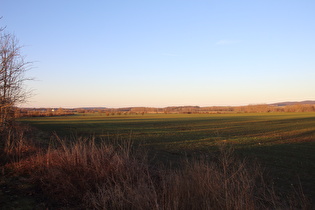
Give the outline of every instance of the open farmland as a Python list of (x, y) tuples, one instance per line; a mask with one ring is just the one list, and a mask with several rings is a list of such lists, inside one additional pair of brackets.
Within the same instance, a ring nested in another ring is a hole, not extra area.
[(215, 151), (218, 144), (224, 142), (233, 144), (237, 154), (251, 158), (256, 158), (267, 170), (275, 180), (278, 185), (285, 188), (297, 183), (299, 178), (306, 194), (314, 198), (315, 180), (315, 113), (257, 113), (255, 114), (198, 114), (194, 115), (186, 114), (156, 114), (134, 115), (115, 115), (107, 116), (99, 114), (80, 114), (71, 116), (26, 118), (20, 120), (28, 123), (49, 134), (55, 132), (60, 136), (87, 135), (93, 135), (104, 140), (121, 138), (126, 139), (132, 139), (135, 144), (139, 143), (149, 149), (150, 153), (154, 155), (156, 160), (165, 162), (170, 161), (175, 162), (180, 158), (186, 156), (193, 156), (211, 151)]

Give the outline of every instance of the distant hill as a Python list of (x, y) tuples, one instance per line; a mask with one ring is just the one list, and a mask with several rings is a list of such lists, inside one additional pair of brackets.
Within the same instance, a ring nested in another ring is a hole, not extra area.
[(102, 109), (109, 109), (105, 107), (79, 107), (74, 109), (80, 109), (89, 110)]
[(270, 104), (270, 105), (279, 106), (286, 106), (291, 105), (304, 104), (308, 104), (315, 105), (315, 101), (313, 100), (305, 100), (307, 101), (295, 102), (297, 101), (293, 102), (282, 102)]

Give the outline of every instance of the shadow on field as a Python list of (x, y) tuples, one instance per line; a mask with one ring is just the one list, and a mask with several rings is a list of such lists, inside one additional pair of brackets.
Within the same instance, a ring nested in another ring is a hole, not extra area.
[(312, 203), (315, 203), (315, 152), (315, 142), (298, 142), (300, 143), (280, 144), (258, 146), (247, 148), (238, 148), (235, 152), (240, 155), (244, 157), (251, 158), (256, 158), (262, 165), (264, 167), (268, 169), (269, 176), (273, 178), (276, 186), (284, 191), (289, 191), (293, 186), (297, 187), (301, 186), (304, 192), (308, 198), (312, 199)]

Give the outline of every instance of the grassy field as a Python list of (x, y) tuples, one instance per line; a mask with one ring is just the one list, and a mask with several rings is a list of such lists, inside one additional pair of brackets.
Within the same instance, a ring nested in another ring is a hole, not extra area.
[(121, 138), (126, 139), (132, 139), (134, 143), (138, 143), (148, 148), (151, 154), (155, 155), (155, 160), (165, 162), (176, 162), (179, 158), (195, 156), (216, 150), (218, 144), (224, 142), (233, 144), (237, 154), (250, 158), (255, 158), (268, 170), (278, 186), (288, 188), (292, 184), (296, 185), (299, 179), (305, 192), (310, 197), (315, 197), (315, 113), (257, 113), (255, 114), (173, 114), (118, 115), (110, 116), (95, 114), (75, 115), (71, 116), (28, 118), (21, 119), (21, 121), (36, 127), (46, 133), (56, 133), (61, 136), (72, 136), (93, 135), (104, 140)]

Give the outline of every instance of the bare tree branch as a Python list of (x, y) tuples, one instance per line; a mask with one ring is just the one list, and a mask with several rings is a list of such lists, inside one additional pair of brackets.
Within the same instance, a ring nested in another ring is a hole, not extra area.
[(1, 28), (0, 31), (0, 125), (2, 130), (13, 118), (12, 111), (15, 105), (25, 102), (30, 93), (24, 89), (24, 82), (31, 79), (25, 77), (25, 72), (30, 69), (32, 62), (26, 62), (21, 52), (22, 47), (20, 46), (18, 41), (14, 35), (10, 34), (4, 32), (4, 28)]

